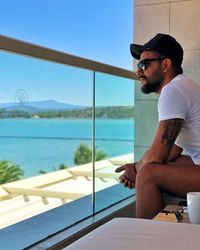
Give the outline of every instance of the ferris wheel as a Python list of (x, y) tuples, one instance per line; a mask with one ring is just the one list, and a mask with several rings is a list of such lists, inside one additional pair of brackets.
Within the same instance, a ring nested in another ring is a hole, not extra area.
[(14, 102), (17, 104), (22, 105), (24, 105), (28, 103), (28, 97), (27, 92), (23, 89), (18, 89), (15, 94), (14, 98)]

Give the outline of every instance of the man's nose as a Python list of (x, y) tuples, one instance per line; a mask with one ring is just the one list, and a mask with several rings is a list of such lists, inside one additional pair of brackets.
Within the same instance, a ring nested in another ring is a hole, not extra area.
[(143, 70), (139, 68), (136, 70), (136, 75), (139, 77), (143, 72)]

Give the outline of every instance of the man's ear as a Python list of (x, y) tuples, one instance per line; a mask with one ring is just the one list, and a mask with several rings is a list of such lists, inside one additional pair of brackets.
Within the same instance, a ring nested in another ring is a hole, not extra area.
[(166, 59), (163, 60), (163, 72), (167, 72), (172, 69), (172, 63), (171, 59), (166, 58)]

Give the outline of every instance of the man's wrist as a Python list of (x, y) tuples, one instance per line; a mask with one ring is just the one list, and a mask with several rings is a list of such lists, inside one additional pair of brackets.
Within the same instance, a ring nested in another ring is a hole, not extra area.
[(134, 169), (137, 174), (136, 164), (139, 162), (135, 162), (134, 165)]

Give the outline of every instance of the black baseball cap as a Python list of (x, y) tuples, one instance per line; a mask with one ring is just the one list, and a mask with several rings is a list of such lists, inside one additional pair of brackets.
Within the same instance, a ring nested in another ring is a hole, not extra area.
[(134, 58), (139, 60), (142, 52), (145, 51), (155, 51), (159, 53), (163, 56), (172, 60), (177, 66), (181, 66), (183, 59), (183, 50), (180, 44), (171, 36), (167, 34), (163, 34), (159, 33), (148, 42), (146, 44), (142, 45), (136, 44), (132, 44), (130, 45), (130, 49), (131, 53)]

